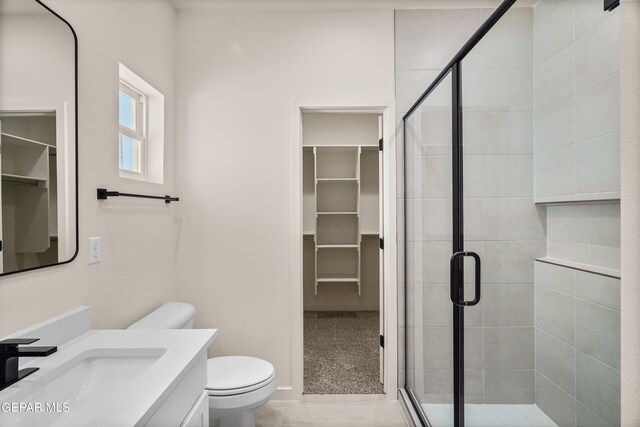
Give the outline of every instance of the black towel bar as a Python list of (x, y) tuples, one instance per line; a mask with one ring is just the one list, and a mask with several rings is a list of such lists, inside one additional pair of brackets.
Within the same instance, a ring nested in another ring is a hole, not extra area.
[(118, 192), (120, 191), (108, 191), (107, 189), (99, 188), (97, 190), (97, 199), (101, 200), (105, 200), (109, 197), (131, 197), (138, 198), (155, 199), (164, 200), (167, 204), (171, 202), (175, 202), (179, 201), (179, 197), (163, 196), (157, 196), (137, 194)]

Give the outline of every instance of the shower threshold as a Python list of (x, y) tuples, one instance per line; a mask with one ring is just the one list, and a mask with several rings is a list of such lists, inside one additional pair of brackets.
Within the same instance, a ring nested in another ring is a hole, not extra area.
[[(465, 425), (469, 427), (558, 427), (536, 404), (465, 404)], [(453, 404), (423, 404), (422, 406), (432, 426), (433, 427), (446, 427), (453, 426)]]

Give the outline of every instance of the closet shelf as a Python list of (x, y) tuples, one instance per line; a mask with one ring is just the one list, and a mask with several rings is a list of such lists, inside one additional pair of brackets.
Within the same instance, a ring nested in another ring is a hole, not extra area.
[(303, 150), (307, 150), (311, 151), (315, 148), (355, 148), (370, 149), (374, 149), (378, 150), (379, 145), (376, 143), (368, 145), (358, 144), (325, 144), (307, 145), (303, 145)]
[(41, 142), (25, 138), (10, 134), (5, 133), (1, 133), (2, 144), (11, 144), (15, 145), (24, 144), (31, 144), (36, 146), (45, 147), (49, 147), (54, 148), (54, 146)]
[(316, 181), (319, 182), (358, 182), (358, 178), (316, 178)]
[(358, 215), (358, 212), (316, 212), (317, 215)]
[[(318, 286), (324, 284), (355, 285), (356, 294), (361, 295), (362, 234), (360, 230), (363, 212), (370, 217), (374, 215), (380, 210), (376, 190), (379, 186), (379, 177), (377, 170), (379, 163), (378, 144), (366, 148), (360, 145), (346, 146), (317, 146), (312, 149), (306, 149), (306, 153), (313, 153), (313, 180), (309, 173), (305, 186), (315, 199), (315, 204), (308, 200), (306, 209), (311, 210), (315, 215), (315, 294), (318, 295)], [(365, 238), (378, 238), (378, 233), (374, 224), (367, 224), (367, 229), (376, 232)], [(364, 150), (368, 153), (363, 156)], [(363, 175), (363, 163), (365, 171)]]
[(360, 279), (356, 278), (350, 278), (330, 277), (324, 278), (318, 277), (317, 280), (318, 283), (358, 283)]
[(45, 183), (49, 180), (47, 178), (43, 178), (31, 176), (18, 175), (14, 174), (2, 173), (1, 176), (3, 181), (28, 184), (37, 185), (41, 183)]

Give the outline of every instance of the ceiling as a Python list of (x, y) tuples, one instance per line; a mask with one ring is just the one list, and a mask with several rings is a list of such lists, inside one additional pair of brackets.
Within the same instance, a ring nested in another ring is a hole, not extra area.
[[(501, 0), (170, 0), (176, 9), (200, 9), (223, 10), (350, 10), (376, 9), (381, 10), (397, 9), (460, 8), (496, 7)], [(518, 0), (515, 6), (524, 7), (533, 7), (540, 0)]]

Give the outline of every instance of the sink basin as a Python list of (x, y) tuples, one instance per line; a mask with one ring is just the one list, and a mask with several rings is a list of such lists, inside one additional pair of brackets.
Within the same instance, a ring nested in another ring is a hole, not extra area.
[[(24, 404), (31, 404), (35, 411), (5, 412), (0, 413), (0, 426), (27, 426), (31, 427), (48, 426), (81, 426), (90, 425), (96, 409), (108, 404), (108, 400), (118, 394), (118, 390), (124, 391), (133, 384), (167, 351), (161, 348), (132, 348), (102, 349), (98, 348), (86, 351), (54, 368), (41, 370), (42, 374), (28, 377), (20, 383), (21, 387), (16, 392), (11, 394), (5, 402), (18, 402)], [(42, 412), (35, 409), (38, 404), (42, 406)], [(32, 363), (38, 367), (38, 360)]]
[(207, 349), (217, 334), (216, 330), (89, 330), (60, 345), (57, 352), (48, 357), (22, 360), (21, 368), (37, 366), (41, 369), (0, 392), (0, 426), (57, 427), (121, 427), (136, 427), (166, 425), (179, 426), (203, 392), (206, 382)]

